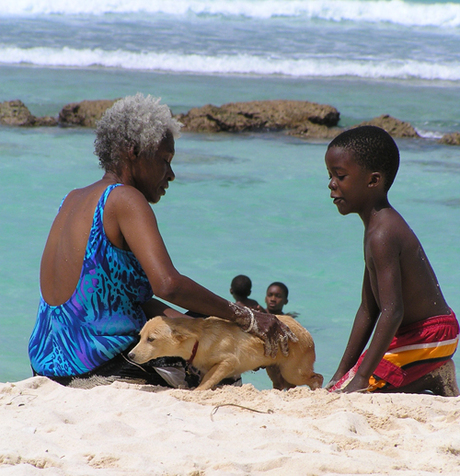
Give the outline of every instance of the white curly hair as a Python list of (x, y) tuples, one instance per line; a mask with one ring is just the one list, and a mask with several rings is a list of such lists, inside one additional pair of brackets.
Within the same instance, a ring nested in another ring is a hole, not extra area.
[(103, 116), (96, 124), (95, 154), (99, 157), (100, 166), (107, 171), (116, 168), (120, 162), (122, 153), (131, 148), (138, 154), (151, 147), (157, 147), (168, 131), (177, 139), (180, 135), (181, 123), (174, 119), (168, 106), (159, 104), (161, 99), (137, 93), (133, 96), (128, 96), (115, 102), (111, 108), (107, 109)]

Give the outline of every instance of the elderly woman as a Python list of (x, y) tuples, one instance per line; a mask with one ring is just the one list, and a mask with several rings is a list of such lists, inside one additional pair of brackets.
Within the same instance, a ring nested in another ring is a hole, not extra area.
[(149, 203), (157, 203), (175, 177), (170, 164), (174, 155), (174, 138), (178, 137), (181, 125), (172, 117), (168, 106), (159, 104), (159, 100), (139, 94), (117, 101), (105, 114), (96, 127), (95, 151), (105, 172), (102, 179), (86, 187), (71, 191), (64, 199), (50, 231), (42, 257), (40, 273), (41, 298), (36, 322), (29, 344), (29, 355), (34, 374), (48, 377), (67, 385), (74, 377), (109, 376), (117, 378), (141, 377), (151, 384), (166, 384), (154, 367), (133, 365), (126, 358), (147, 318), (158, 315), (177, 316), (182, 314), (153, 297), (153, 295), (185, 309), (206, 315), (217, 315), (264, 339), (267, 354), (275, 355), (279, 345), (286, 354), (288, 340), (294, 338), (290, 332), (276, 317), (236, 305), (218, 296), (177, 271), (173, 265), (159, 232), (155, 216)]

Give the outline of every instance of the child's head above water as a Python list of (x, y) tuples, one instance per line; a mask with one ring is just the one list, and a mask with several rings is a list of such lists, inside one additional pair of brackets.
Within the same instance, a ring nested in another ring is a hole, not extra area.
[(236, 298), (236, 297), (243, 298), (247, 298), (251, 293), (252, 288), (252, 284), (251, 279), (247, 276), (243, 275), (239, 275), (232, 279), (230, 291), (232, 295)]
[(388, 191), (394, 180), (399, 167), (399, 151), (397, 146), (392, 137), (384, 130), (375, 126), (361, 126), (345, 131), (338, 136), (328, 145), (328, 152), (332, 147), (341, 148), (352, 153), (353, 158), (357, 164), (371, 172), (380, 172), (384, 178), (384, 190)]
[(280, 282), (274, 282), (268, 286), (265, 299), (265, 302), (267, 306), (267, 311), (272, 314), (282, 314), (283, 307), (288, 303), (288, 288), (284, 283)]

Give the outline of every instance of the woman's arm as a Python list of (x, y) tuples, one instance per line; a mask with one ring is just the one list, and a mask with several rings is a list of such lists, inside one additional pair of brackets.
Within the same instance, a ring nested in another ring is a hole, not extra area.
[(265, 342), (266, 353), (275, 356), (279, 345), (283, 352), (287, 352), (288, 339), (296, 340), (295, 336), (290, 332), (289, 328), (279, 321), (276, 317), (241, 307), (222, 298), (177, 271), (172, 262), (159, 231), (156, 219), (152, 209), (142, 194), (135, 188), (128, 186), (116, 188), (111, 194), (113, 199), (107, 213), (104, 217), (104, 225), (107, 235), (112, 242), (112, 236), (119, 244), (122, 239), (139, 261), (147, 276), (155, 295), (162, 299), (185, 309), (207, 315), (213, 315), (236, 323), (246, 330), (262, 338)]
[(185, 315), (155, 298), (152, 298), (147, 302), (142, 305), (142, 308), (148, 319), (161, 315), (169, 317), (184, 317)]

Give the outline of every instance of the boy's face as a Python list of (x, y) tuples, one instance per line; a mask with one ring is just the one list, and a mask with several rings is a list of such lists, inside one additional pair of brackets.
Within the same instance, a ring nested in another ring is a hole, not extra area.
[(330, 195), (340, 214), (345, 215), (353, 212), (360, 213), (364, 208), (368, 202), (369, 184), (371, 180), (372, 173), (357, 163), (354, 159), (354, 154), (352, 151), (338, 147), (332, 147), (327, 152), (325, 157), (326, 165), (329, 175), (330, 180), (328, 186), (331, 191)]
[(282, 311), (283, 307), (288, 301), (286, 297), (283, 289), (278, 286), (274, 285), (269, 287), (266, 294), (265, 301), (269, 313), (274, 314), (280, 313)]

